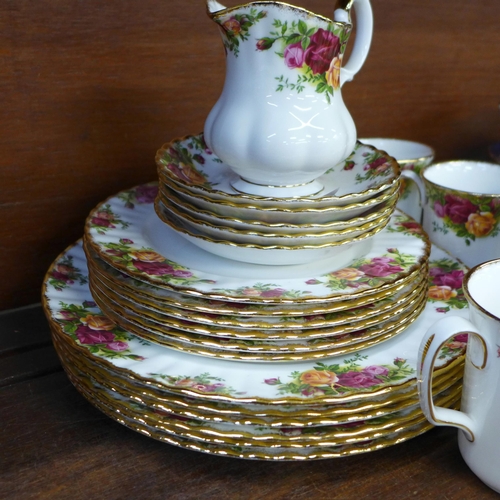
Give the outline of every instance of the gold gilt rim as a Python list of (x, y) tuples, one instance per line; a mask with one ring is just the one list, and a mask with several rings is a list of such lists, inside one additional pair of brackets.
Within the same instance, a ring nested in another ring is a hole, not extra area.
[[(240, 404), (245, 403), (270, 404), (306, 406), (321, 404), (341, 404), (352, 401), (358, 401), (390, 395), (416, 386), (416, 377), (412, 377), (405, 382), (384, 387), (371, 391), (334, 397), (326, 396), (319, 396), (313, 401), (294, 396), (282, 397), (278, 399), (272, 399), (260, 397), (241, 398), (225, 395), (203, 393), (190, 388), (179, 388), (159, 382), (158, 380), (140, 375), (127, 368), (119, 367), (105, 359), (99, 357), (99, 362), (109, 370), (116, 370), (132, 380), (145, 384), (152, 388), (156, 388), (160, 390), (208, 401), (215, 401)], [(87, 349), (71, 340), (62, 329), (59, 323), (54, 321), (44, 292), (42, 298), (42, 307), (52, 328), (52, 334), (61, 336), (74, 350), (87, 357), (91, 356)], [(434, 371), (434, 377), (438, 376), (457, 364), (463, 362), (463, 354), (450, 360)]]
[(445, 186), (430, 180), (425, 176), (425, 172), (432, 168), (437, 168), (443, 165), (454, 165), (466, 162), (469, 163), (489, 165), (498, 169), (498, 174), (500, 174), (500, 165), (495, 163), (481, 161), (467, 160), (450, 160), (452, 161), (447, 161), (435, 163), (425, 169), (421, 173), (421, 177), (427, 186), (431, 186), (438, 190), (443, 191), (453, 192), (465, 197), (475, 196), (476, 197), (489, 198), (495, 200), (500, 199), (500, 193), (483, 193), (472, 191), (466, 191)]
[[(289, 404), (305, 405), (318, 404), (341, 403), (355, 400), (360, 401), (370, 398), (389, 395), (415, 385), (415, 377), (403, 383), (382, 388), (375, 391), (357, 394), (352, 394), (334, 398), (328, 397), (329, 396), (317, 398), (315, 402), (309, 401), (296, 397), (281, 398), (280, 400), (271, 400), (259, 397), (249, 398), (237, 398), (230, 396), (215, 394), (204, 394), (194, 390), (184, 388), (178, 391), (178, 394), (182, 394), (188, 397), (193, 397), (209, 401), (234, 402), (238, 403)], [(87, 349), (67, 339), (67, 335), (62, 329), (61, 325), (57, 323), (53, 320), (52, 313), (48, 303), (47, 292), (47, 284), (54, 265), (74, 244), (72, 244), (63, 252), (59, 256), (49, 268), (44, 278), (42, 288), (42, 306), (49, 323), (53, 325), (52, 332), (56, 332), (72, 345), (72, 348), (85, 355), (89, 356), (90, 354)], [(100, 362), (109, 369), (117, 369), (132, 380), (138, 380), (152, 387), (156, 387), (161, 390), (168, 390), (169, 386), (156, 380), (141, 376), (129, 369), (116, 367), (114, 364), (104, 359), (99, 359)], [(450, 360), (434, 372), (436, 376), (449, 368), (454, 362), (458, 362), (458, 357)], [(170, 393), (174, 387), (170, 386)]]
[(249, 330), (255, 329), (264, 330), (307, 330), (326, 327), (331, 327), (348, 322), (356, 324), (372, 317), (381, 318), (383, 314), (393, 311), (401, 312), (400, 308), (407, 304), (416, 297), (420, 298), (425, 294), (427, 287), (427, 273), (423, 273), (415, 283), (414, 287), (400, 296), (396, 300), (384, 299), (379, 302), (374, 302), (362, 309), (358, 308), (332, 313), (332, 317), (324, 317), (330, 315), (321, 315), (316, 319), (311, 318), (305, 323), (300, 322), (301, 316), (268, 317), (274, 321), (268, 322), (265, 316), (243, 318), (237, 315), (222, 315), (201, 313), (193, 310), (164, 306), (159, 307), (151, 304), (145, 304), (135, 296), (121, 289), (117, 291), (97, 276), (89, 268), (89, 278), (92, 285), (97, 287), (111, 300), (121, 306), (129, 308), (134, 312), (145, 315), (149, 318), (163, 322), (163, 318), (168, 323), (174, 321), (187, 321), (215, 327), (230, 328)]
[(217, 244), (238, 248), (247, 248), (259, 250), (284, 250), (289, 251), (312, 250), (322, 249), (341, 246), (354, 243), (360, 242), (372, 237), (381, 231), (389, 221), (390, 217), (385, 221), (385, 224), (377, 226), (371, 230), (354, 237), (332, 242), (326, 242), (315, 245), (310, 243), (308, 244), (295, 244), (291, 245), (271, 243), (265, 244), (236, 242), (222, 238), (217, 238), (204, 234), (198, 228), (199, 234), (194, 233), (191, 228), (187, 228), (179, 225), (185, 221), (173, 220), (167, 216), (162, 210), (160, 205), (161, 200), (156, 199), (154, 205), (155, 211), (158, 217), (166, 224), (176, 231), (194, 238), (203, 240), (207, 242)]
[[(128, 400), (122, 401), (109, 395), (106, 389), (100, 390), (94, 386), (86, 376), (79, 376), (67, 365), (66, 370), (71, 381), (92, 396), (105, 403), (110, 409), (114, 409), (131, 419), (139, 418), (144, 421), (147, 425), (174, 435), (208, 443), (222, 443), (237, 446), (260, 447), (264, 446), (288, 448), (299, 446), (306, 448), (313, 446), (328, 447), (354, 443), (386, 436), (423, 422), (426, 418), (420, 407), (415, 408), (406, 415), (393, 418), (386, 422), (375, 424), (364, 423), (350, 429), (326, 431), (322, 436), (309, 435), (301, 436), (273, 434), (252, 434), (242, 426), (241, 430), (235, 431), (220, 429), (191, 424), (189, 420), (177, 421), (173, 418), (163, 418), (148, 407), (139, 412), (132, 407), (135, 403)], [(461, 395), (461, 383), (446, 394), (436, 396), (436, 404), (445, 407), (449, 404), (455, 403)], [(323, 427), (344, 427), (345, 423), (337, 426), (319, 426), (315, 429)], [(221, 423), (216, 425), (223, 426), (228, 424)]]
[[(216, 20), (221, 17), (235, 12), (241, 9), (258, 6), (270, 6), (270, 5), (288, 9), (294, 12), (300, 13), (308, 18), (312, 17), (321, 20), (326, 23), (341, 26), (350, 26), (350, 23), (341, 22), (332, 20), (323, 15), (317, 14), (309, 10), (283, 2), (273, 0), (263, 1), (262, 0), (253, 2), (245, 3), (232, 7), (225, 7), (220, 10), (212, 12), (209, 9), (210, 0), (207, 0), (207, 14), (211, 19)], [(349, 11), (352, 4), (352, 0), (348, 2), (343, 0), (342, 4), (346, 5), (342, 9)]]
[[(367, 210), (374, 206), (391, 199), (394, 197), (399, 197), (401, 180), (398, 176), (396, 182), (389, 185), (384, 189), (376, 193), (371, 197), (362, 201), (349, 203), (345, 205), (329, 205), (322, 207), (295, 207), (273, 206), (262, 206), (257, 203), (251, 204), (247, 204), (240, 201), (236, 202), (226, 199), (219, 199), (207, 197), (197, 192), (190, 191), (187, 187), (176, 183), (173, 179), (169, 178), (158, 168), (158, 176), (160, 183), (164, 183), (171, 189), (190, 198), (198, 199), (208, 204), (219, 206), (225, 206), (238, 209), (253, 210), (257, 213), (265, 213), (269, 212), (278, 213), (298, 214), (307, 213), (340, 213), (352, 210), (365, 208)], [(248, 199), (245, 197), (251, 195), (239, 194), (234, 200)], [(277, 202), (283, 202), (283, 198), (274, 200)], [(323, 198), (315, 201), (327, 201)]]
[(277, 327), (264, 332), (259, 328), (252, 329), (236, 328), (232, 326), (225, 326), (214, 324), (210, 325), (199, 323), (185, 324), (189, 319), (181, 319), (159, 315), (152, 312), (139, 309), (133, 304), (129, 303), (125, 306), (118, 302), (114, 302), (112, 298), (103, 291), (97, 288), (96, 284), (91, 282), (91, 292), (99, 292), (105, 296), (100, 299), (105, 299), (111, 310), (119, 311), (119, 314), (131, 315), (136, 317), (138, 322), (147, 329), (149, 324), (159, 331), (168, 335), (172, 328), (211, 337), (225, 337), (244, 338), (248, 340), (259, 339), (277, 340), (293, 338), (297, 335), (302, 339), (308, 338), (313, 339), (321, 337), (346, 334), (375, 325), (381, 322), (391, 320), (396, 315), (403, 313), (414, 306), (414, 304), (427, 299), (426, 295), (421, 295), (412, 299), (406, 304), (399, 305), (396, 309), (356, 321), (342, 322), (331, 326), (326, 323), (318, 328), (305, 329), (300, 327), (293, 329), (288, 328), (283, 330)]
[[(363, 418), (373, 418), (404, 409), (409, 406), (415, 406), (419, 404), (418, 394), (416, 386), (408, 391), (394, 396), (390, 399), (370, 402), (366, 401), (360, 406), (347, 405), (336, 407), (318, 407), (314, 409), (290, 409), (286, 411), (273, 407), (255, 409), (248, 405), (229, 405), (221, 405), (217, 402), (203, 402), (164, 392), (160, 394), (156, 390), (141, 386), (124, 378), (120, 374), (111, 372), (91, 359), (83, 356), (75, 357), (64, 341), (55, 333), (53, 337), (55, 347), (63, 363), (74, 365), (83, 372), (94, 378), (102, 385), (125, 396), (131, 396), (142, 404), (155, 405), (160, 409), (191, 418), (218, 422), (225, 421), (235, 423), (239, 422), (245, 424), (283, 426), (325, 425), (334, 424), (338, 421), (349, 422)], [(464, 362), (464, 355), (461, 361), (446, 373), (434, 378), (432, 382), (433, 394), (437, 394), (462, 381)]]
[(474, 305), (474, 307), (488, 317), (496, 321), (500, 321), (500, 317), (489, 311), (482, 306), (477, 301), (470, 292), (469, 287), (469, 283), (475, 273), (491, 266), (500, 265), (500, 259), (495, 259), (477, 265), (471, 269), (466, 275), (464, 279), (463, 286), (464, 293), (469, 303)]
[[(314, 448), (310, 455), (299, 454), (293, 450), (287, 451), (279, 450), (279, 454), (271, 453), (264, 448), (260, 450), (246, 449), (248, 448), (239, 449), (235, 447), (222, 445), (210, 445), (202, 442), (163, 433), (146, 425), (135, 419), (132, 422), (115, 410), (109, 408), (98, 400), (82, 392), (80, 387), (76, 386), (77, 390), (93, 405), (106, 415), (130, 429), (157, 440), (182, 448), (214, 455), (247, 459), (254, 459), (276, 461), (298, 461), (333, 458), (355, 455), (366, 452), (370, 452), (403, 442), (430, 430), (433, 426), (426, 421), (408, 429), (403, 429), (392, 438), (384, 438), (372, 440), (368, 445), (352, 446), (346, 445), (342, 450), (335, 452)], [(449, 406), (451, 408), (458, 408), (458, 403)]]
[[(225, 351), (245, 351), (256, 354), (286, 353), (293, 354), (301, 353), (312, 354), (316, 352), (339, 348), (377, 338), (388, 338), (401, 333), (417, 319), (425, 306), (422, 301), (413, 309), (391, 322), (387, 322), (381, 329), (377, 323), (374, 331), (369, 331), (358, 337), (349, 336), (346, 340), (345, 336), (350, 334), (326, 336), (312, 339), (303, 339), (307, 341), (316, 341), (309, 345), (299, 344), (293, 344), (293, 341), (301, 340), (300, 332), (294, 337), (283, 347), (271, 345), (274, 339), (261, 338), (257, 339), (246, 339), (211, 336), (173, 329), (166, 332), (155, 329), (154, 325), (141, 323), (139, 319), (132, 318), (126, 309), (120, 308), (115, 309), (109, 308), (107, 300), (101, 298), (98, 291), (96, 291), (97, 298), (105, 310), (105, 314), (110, 316), (125, 329), (139, 337), (143, 337), (147, 335), (157, 343), (161, 344), (163, 339), (167, 342), (173, 340), (202, 347), (221, 349)], [(250, 340), (252, 345), (244, 344)], [(262, 341), (268, 344), (258, 344)]]
[[(113, 268), (139, 280), (167, 290), (179, 291), (187, 295), (231, 302), (262, 304), (286, 304), (291, 302), (303, 304), (303, 303), (334, 302), (342, 301), (347, 299), (345, 294), (335, 293), (318, 297), (304, 297), (289, 299), (238, 296), (233, 296), (210, 292), (204, 292), (194, 288), (177, 286), (158, 282), (145, 273), (131, 271), (123, 264), (113, 261), (109, 257), (94, 240), (91, 234), (91, 223), (92, 213), (99, 207), (115, 196), (113, 195), (103, 202), (99, 203), (90, 213), (84, 225), (83, 247), (88, 259), (88, 251), (86, 247), (90, 247), (98, 257)], [(418, 274), (420, 269), (429, 259), (431, 247), (430, 238), (423, 232), (424, 245), (423, 254), (415, 264), (391, 282), (386, 282), (376, 287), (348, 294), (351, 300), (381, 292), (396, 285), (412, 275)], [(77, 243), (68, 246), (56, 259), (58, 260)], [(53, 262), (46, 275), (50, 272), (55, 262)]]
[[(217, 301), (217, 306), (204, 297), (197, 297), (187, 296), (175, 290), (170, 290), (172, 294), (179, 294), (178, 298), (160, 296), (145, 289), (139, 289), (117, 279), (110, 273), (102, 268), (102, 264), (116, 270), (90, 251), (87, 255), (87, 264), (97, 276), (102, 277), (114, 287), (121, 290), (126, 289), (128, 293), (133, 295), (141, 301), (147, 303), (148, 300), (183, 309), (193, 310), (210, 314), (220, 314), (248, 316), (291, 316), (314, 315), (337, 312), (366, 305), (393, 295), (414, 282), (414, 276), (383, 291), (383, 292), (365, 296), (354, 300), (347, 300), (323, 304), (312, 305), (307, 308), (266, 311), (266, 304), (256, 304), (256, 309), (251, 309), (252, 304), (245, 304), (245, 309), (234, 305), (230, 302)], [(427, 263), (416, 276), (417, 284), (421, 275), (428, 273)], [(200, 302), (186, 302), (186, 299), (193, 299)], [(144, 282), (131, 277), (135, 281)], [(288, 308), (293, 304), (287, 304)], [(274, 309), (277, 305), (271, 305)], [(202, 302), (206, 300), (206, 305)]]
[[(385, 156), (392, 169), (393, 177), (387, 182), (358, 193), (349, 193), (342, 196), (326, 196), (317, 198), (308, 196), (297, 198), (282, 198), (266, 197), (244, 193), (233, 194), (213, 189), (208, 189), (201, 185), (191, 186), (187, 185), (172, 177), (161, 160), (164, 153), (175, 144), (188, 140), (194, 137), (200, 137), (202, 134), (197, 135), (188, 135), (174, 139), (162, 145), (155, 155), (155, 160), (158, 172), (162, 179), (168, 178), (172, 180), (176, 186), (183, 188), (196, 195), (200, 192), (216, 194), (228, 200), (248, 200), (256, 203), (264, 201), (268, 201), (280, 203), (287, 202), (293, 203), (299, 201), (314, 204), (320, 202), (352, 200), (362, 197), (378, 194), (392, 187), (399, 182), (400, 174), (400, 169), (399, 165), (395, 159), (389, 155)], [(372, 150), (372, 152), (380, 152), (375, 147), (357, 141), (355, 148), (362, 146)], [(196, 191), (190, 191), (191, 187), (196, 188)]]
[[(346, 295), (341, 295), (326, 297), (324, 299), (326, 303), (333, 304), (355, 304), (355, 301), (364, 299), (365, 300), (374, 301), (371, 299), (381, 300), (389, 296), (415, 279), (417, 279), (423, 272), (428, 273), (428, 262), (426, 257), (422, 263), (418, 263), (412, 266), (407, 273), (399, 279), (391, 283), (386, 283), (376, 288), (367, 290), (363, 292), (357, 292)], [(108, 262), (98, 253), (99, 258), (112, 267), (128, 275), (126, 266), (113, 266), (112, 263)], [(201, 293), (192, 294), (197, 298), (217, 298), (221, 295), (209, 294), (201, 296)], [(169, 290), (177, 291), (175, 287), (163, 286), (152, 283), (155, 286)], [(306, 301), (302, 298), (297, 300), (297, 302), (306, 303), (317, 303), (316, 300)], [(90, 262), (92, 257), (89, 258), (89, 253), (84, 241), (84, 249), (87, 256), (87, 261)], [(271, 302), (272, 305), (281, 303), (286, 304), (290, 301), (285, 300), (281, 302)], [(263, 301), (253, 302), (255, 304), (269, 304), (269, 302)], [(249, 303), (242, 298), (241, 304)], [(237, 303), (236, 298), (232, 303)], [(341, 310), (349, 309), (345, 308), (343, 306)]]
[(289, 222), (268, 222), (260, 220), (249, 220), (240, 218), (221, 215), (196, 206), (178, 197), (176, 192), (164, 183), (159, 183), (159, 192), (162, 196), (162, 201), (165, 202), (165, 199), (182, 209), (193, 212), (200, 216), (210, 217), (217, 220), (222, 225), (232, 222), (253, 225), (257, 228), (275, 229), (276, 228), (282, 229), (305, 230), (318, 230), (322, 229), (329, 230), (336, 230), (337, 226), (357, 227), (380, 218), (393, 211), (393, 207), (399, 199), (399, 193), (395, 191), (393, 199), (387, 200), (386, 205), (379, 211), (376, 210), (367, 215), (363, 215), (344, 221), (334, 221), (322, 223), (310, 223), (296, 224)]
[[(416, 379), (412, 378), (403, 383), (382, 388), (375, 391), (363, 393), (345, 395), (341, 397), (332, 398), (328, 396), (318, 398), (314, 401), (307, 401), (298, 397), (291, 397), (274, 400), (260, 397), (246, 398), (239, 398), (218, 394), (206, 394), (190, 389), (181, 389), (177, 393), (190, 397), (202, 399), (207, 401), (234, 402), (238, 404), (244, 403), (285, 404), (293, 404), (302, 405), (340, 403), (352, 401), (361, 401), (370, 398), (389, 395), (415, 386)], [(75, 247), (74, 242), (52, 263), (45, 275), (42, 286), (42, 307), (49, 323), (53, 325), (52, 332), (56, 332), (72, 345), (73, 349), (84, 355), (90, 355), (87, 349), (68, 339), (60, 324), (56, 323), (52, 315), (47, 296), (47, 284), (54, 265), (69, 249)], [(119, 369), (124, 375), (132, 380), (137, 380), (152, 387), (156, 387), (162, 390), (170, 389), (170, 393), (173, 388), (156, 380), (139, 375), (129, 369), (117, 367), (106, 359), (100, 359), (101, 364), (109, 369)], [(446, 371), (457, 362), (463, 361), (463, 355), (449, 360), (442, 366), (434, 372), (435, 376)]]
[(394, 210), (388, 210), (384, 216), (366, 223), (360, 226), (350, 227), (340, 230), (331, 230), (319, 232), (303, 233), (282, 233), (276, 232), (272, 233), (262, 232), (257, 229), (238, 229), (230, 226), (222, 225), (217, 225), (208, 221), (194, 217), (170, 204), (160, 191), (154, 208), (159, 206), (176, 217), (182, 220), (200, 227), (202, 231), (206, 228), (213, 231), (218, 231), (237, 236), (252, 236), (262, 238), (271, 242), (276, 239), (285, 239), (294, 240), (302, 238), (348, 237), (354, 233), (365, 232), (387, 223)]
[[(126, 316), (125, 312), (120, 314), (110, 310), (97, 293), (94, 298), (105, 315), (136, 336), (157, 344), (186, 353), (212, 358), (246, 362), (280, 362), (320, 360), (327, 357), (345, 355), (374, 346), (396, 336), (401, 333), (400, 329), (382, 333), (365, 340), (356, 339), (346, 345), (317, 351), (285, 352), (271, 352), (263, 353), (259, 352), (227, 349), (222, 346), (213, 347), (203, 344), (194, 345), (175, 337), (155, 333), (131, 322)], [(425, 306), (425, 301), (421, 301), (420, 308), (414, 311), (414, 316), (408, 320), (411, 324), (419, 315)]]
[[(210, 325), (232, 326), (250, 328), (273, 329), (273, 328), (286, 329), (289, 324), (299, 328), (296, 323), (304, 316), (312, 316), (308, 314), (288, 316), (239, 316), (235, 314), (224, 314), (208, 313), (190, 309), (172, 306), (137, 295), (121, 287), (117, 290), (114, 283), (109, 281), (106, 277), (101, 275), (89, 266), (89, 279), (102, 289), (104, 293), (110, 292), (109, 298), (116, 300), (120, 304), (125, 306), (130, 303), (150, 310), (155, 314), (171, 316), (178, 318)], [(325, 315), (317, 315), (320, 319), (314, 320), (310, 319), (301, 329), (318, 328), (325, 326), (330, 326), (346, 321), (359, 321), (381, 313), (395, 309), (413, 298), (425, 294), (423, 287), (427, 288), (427, 272), (423, 272), (410, 289), (405, 290), (394, 300), (387, 298), (370, 303), (365, 307), (366, 311), (359, 307), (355, 307), (341, 311), (334, 312), (335, 318), (325, 318)], [(278, 327), (276, 323), (269, 324), (269, 318), (280, 322)], [(356, 317), (352, 318), (355, 312)]]

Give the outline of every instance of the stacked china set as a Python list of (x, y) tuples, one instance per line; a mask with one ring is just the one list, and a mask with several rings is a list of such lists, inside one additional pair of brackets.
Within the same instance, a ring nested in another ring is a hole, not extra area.
[[(61, 254), (46, 274), (43, 298), (55, 345), (67, 374), (80, 392), (105, 413), (130, 428), (169, 443), (207, 453), (255, 459), (294, 460), (326, 458), (376, 450), (408, 439), (430, 429), (419, 407), (416, 382), (418, 344), (429, 325), (452, 308), (465, 316), (468, 310), (461, 286), (464, 267), (440, 249), (432, 248), (426, 234), (414, 220), (395, 209), (400, 186), (400, 171), (395, 159), (371, 146), (352, 141), (349, 123), (337, 127), (345, 133), (348, 151), (318, 174), (291, 165), (295, 157), (302, 163), (300, 149), (277, 151), (293, 171), (284, 174), (276, 160), (266, 164), (269, 153), (257, 140), (251, 149), (244, 146), (241, 134), (221, 142), (219, 135), (231, 118), (226, 109), (234, 94), (227, 80), (223, 95), (206, 121), (205, 134), (175, 140), (160, 149), (156, 157), (160, 181), (121, 192), (98, 205), (88, 216), (83, 239)], [(229, 10), (209, 0), (210, 15), (221, 26), (229, 63), (272, 49), (286, 62), (285, 74), (272, 79), (278, 95), (320, 101), (324, 107), (339, 105), (340, 63), (350, 27), (348, 10), (337, 10), (335, 22), (278, 2), (260, 2)], [(440, 406), (455, 407), (459, 401), (465, 341), (458, 336), (443, 347), (435, 368), (434, 397)], [(360, 39), (366, 26), (368, 0), (356, 0)], [(314, 92), (296, 90), (289, 74), (301, 69), (297, 81), (304, 87), (313, 83)], [(321, 74), (316, 57), (327, 52), (328, 66)], [(250, 157), (249, 176), (241, 176), (238, 169)], [(306, 153), (319, 165), (323, 154)], [(357, 60), (355, 44), (348, 77)], [(239, 160), (231, 149), (235, 143), (244, 160)], [(305, 144), (295, 131), (292, 143)], [(308, 118), (307, 134), (316, 122)], [(325, 50), (310, 54), (317, 45)], [(268, 113), (267, 122), (276, 124)]]

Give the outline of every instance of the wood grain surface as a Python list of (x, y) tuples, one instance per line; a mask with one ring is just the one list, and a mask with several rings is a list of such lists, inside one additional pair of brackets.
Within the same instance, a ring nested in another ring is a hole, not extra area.
[(457, 430), (449, 428), (438, 428), (402, 444), (374, 452), (345, 458), (305, 462), (267, 462), (242, 460), (208, 455), (173, 447), (127, 429), (99, 412), (78, 393), (66, 377), (50, 345), (49, 329), (39, 306), (0, 315), (0, 451), (0, 499), (5, 500), (165, 500), (216, 500), (411, 500), (486, 500), (498, 498), (497, 494), (485, 486), (468, 468), (460, 456), (457, 444)]
[[(201, 132), (207, 114), (218, 97), (224, 78), (224, 54), (217, 30), (206, 15), (203, 0), (5, 0), (0, 3), (0, 98), (0, 250), (0, 310), (38, 301), (43, 274), (57, 254), (82, 234), (82, 227), (89, 210), (101, 200), (123, 188), (156, 178), (154, 154), (163, 143), (175, 137)], [(499, 121), (500, 2), (493, 0), (458, 2), (454, 0), (373, 0), (375, 28), (372, 50), (362, 71), (343, 90), (344, 99), (357, 125), (359, 137), (400, 137), (424, 142), (436, 147), (438, 159), (465, 158), (486, 158), (486, 145), (500, 138)], [(294, 3), (330, 17), (334, 2), (323, 0), (302, 0)]]

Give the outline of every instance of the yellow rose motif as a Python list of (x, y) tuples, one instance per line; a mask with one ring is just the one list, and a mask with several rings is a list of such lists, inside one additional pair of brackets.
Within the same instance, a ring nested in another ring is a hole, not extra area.
[(330, 66), (326, 73), (326, 77), (327, 83), (335, 89), (340, 88), (340, 72), (342, 60), (342, 54), (333, 58), (330, 64)]
[(428, 291), (428, 297), (434, 300), (448, 301), (452, 298), (457, 296), (457, 292), (448, 286), (440, 285), (442, 286), (431, 286)]
[(488, 212), (482, 212), (480, 213), (474, 213), (470, 214), (466, 223), (465, 222), (465, 226), (468, 232), (473, 235), (478, 237), (482, 237), (487, 235), (491, 232), (494, 227), (496, 222), (494, 217), (492, 213)]
[(319, 371), (313, 369), (302, 373), (299, 378), (302, 383), (315, 387), (326, 386), (332, 386), (338, 381), (338, 377), (335, 373), (327, 371)]
[(197, 171), (191, 166), (186, 164), (180, 163), (179, 167), (181, 170), (181, 174), (187, 182), (193, 185), (203, 185), (206, 181), (205, 177)]
[(222, 24), (222, 25), (226, 31), (230, 32), (235, 35), (239, 34), (241, 31), (241, 26), (239, 22), (234, 18), (230, 18)]
[(332, 276), (340, 279), (344, 279), (350, 281), (354, 281), (358, 279), (365, 274), (361, 271), (357, 269), (353, 268), (344, 268), (333, 272), (329, 274)]
[(163, 256), (153, 251), (134, 251), (129, 254), (133, 259), (138, 260), (144, 262), (162, 262), (166, 259)]
[(88, 327), (93, 330), (101, 330), (110, 331), (114, 329), (116, 324), (106, 317), (97, 315), (89, 315), (81, 319), (82, 323), (83, 323)]

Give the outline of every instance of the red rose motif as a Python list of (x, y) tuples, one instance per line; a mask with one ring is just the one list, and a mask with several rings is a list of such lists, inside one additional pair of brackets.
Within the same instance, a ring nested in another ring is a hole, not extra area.
[(91, 223), (96, 226), (101, 227), (115, 228), (116, 227), (111, 221), (111, 220), (98, 217), (94, 217), (91, 219)]
[(468, 341), (468, 334), (459, 334), (454, 337), (454, 339), (455, 341), (463, 343), (467, 343)]
[(464, 272), (460, 270), (455, 270), (448, 273), (444, 273), (434, 276), (433, 283), (438, 286), (449, 286), (450, 288), (457, 289), (461, 288), (464, 276)]
[(136, 188), (135, 194), (136, 198), (139, 203), (148, 204), (153, 203), (157, 195), (158, 191), (158, 186), (150, 186), (144, 185)]
[(379, 157), (364, 167), (364, 170), (374, 170), (379, 169), (379, 168), (387, 163), (386, 158), (382, 157)]
[(297, 42), (286, 47), (284, 53), (284, 57), (286, 65), (291, 69), (300, 68), (303, 66), (305, 59), (305, 53), (302, 47), (302, 42)]
[(173, 267), (165, 263), (157, 262), (146, 262), (137, 260), (133, 260), (132, 262), (135, 268), (140, 271), (144, 272), (149, 275), (159, 276), (166, 275), (172, 275), (175, 271)]
[(391, 265), (390, 263), (395, 261), (393, 259), (387, 258), (374, 258), (371, 263), (362, 265), (359, 269), (364, 272), (367, 276), (374, 277), (386, 277), (403, 271), (403, 268), (397, 265)]
[(81, 344), (91, 345), (98, 344), (105, 344), (113, 342), (115, 338), (115, 336), (112, 332), (103, 330), (94, 330), (84, 325), (79, 325), (76, 330), (75, 333), (78, 339)]
[(338, 55), (340, 51), (340, 41), (338, 37), (332, 33), (321, 28), (314, 34), (310, 38), (310, 43), (305, 53), (305, 63), (311, 68), (313, 75), (325, 73), (329, 69), (332, 59)]
[(371, 374), (363, 371), (361, 372), (350, 371), (338, 375), (338, 385), (355, 388), (367, 388), (381, 383), (381, 381)]
[(119, 352), (124, 351), (128, 349), (128, 345), (126, 342), (120, 341), (116, 341), (106, 344), (106, 348), (110, 350)]
[(451, 221), (456, 224), (462, 224), (466, 223), (470, 215), (478, 211), (478, 207), (468, 200), (459, 197), (454, 195), (445, 195), (445, 215), (450, 218)]
[(375, 366), (364, 367), (363, 372), (373, 376), (380, 376), (378, 375), (387, 376), (389, 372), (387, 368), (380, 366), (373, 365)]

